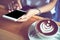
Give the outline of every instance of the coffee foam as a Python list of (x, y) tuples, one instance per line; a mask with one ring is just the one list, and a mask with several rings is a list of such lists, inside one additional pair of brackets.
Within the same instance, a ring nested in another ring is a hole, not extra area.
[(57, 32), (58, 28), (57, 24), (53, 21), (51, 20), (41, 20), (43, 21), (39, 21), (37, 24), (36, 29), (40, 34), (46, 35), (44, 36), (49, 36), (50, 34), (50, 36), (55, 34)]
[(41, 31), (44, 33), (49, 33), (53, 31), (55, 29), (51, 26), (48, 25), (50, 24), (47, 25), (46, 26), (44, 22), (42, 22), (40, 26)]

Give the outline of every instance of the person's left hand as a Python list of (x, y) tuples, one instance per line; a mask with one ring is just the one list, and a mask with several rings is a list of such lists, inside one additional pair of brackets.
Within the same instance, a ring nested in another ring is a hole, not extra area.
[(28, 14), (24, 15), (18, 19), (18, 22), (22, 22), (26, 21), (32, 17), (33, 16), (37, 14), (38, 13), (40, 12), (36, 9), (31, 9), (26, 13)]

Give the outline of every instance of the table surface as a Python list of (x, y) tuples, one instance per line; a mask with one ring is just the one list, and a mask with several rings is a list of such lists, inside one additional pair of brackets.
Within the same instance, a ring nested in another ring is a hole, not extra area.
[[(7, 13), (8, 12), (4, 9), (1, 9), (0, 7), (0, 29), (3, 29), (15, 34), (18, 35), (24, 39), (22, 40), (29, 40), (28, 35), (28, 30), (30, 25), (34, 22), (38, 20), (38, 18), (34, 18), (34, 17), (31, 18), (25, 22), (20, 23), (22, 22), (14, 22), (14, 21), (3, 18), (2, 15)], [(42, 18), (41, 19), (42, 21)]]
[(33, 18), (33, 17), (26, 21), (27, 22), (21, 22), (23, 23), (19, 22), (14, 22), (14, 21), (3, 18), (2, 15), (7, 13), (7, 10), (3, 9), (0, 9), (0, 29), (3, 29), (13, 33), (21, 36), (24, 40), (28, 40), (28, 29), (31, 24), (37, 20), (39, 19)]

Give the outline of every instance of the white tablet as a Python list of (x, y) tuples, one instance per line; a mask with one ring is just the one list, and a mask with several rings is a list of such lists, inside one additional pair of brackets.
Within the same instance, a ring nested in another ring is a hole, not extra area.
[(3, 17), (14, 21), (17, 21), (20, 16), (21, 18), (21, 16), (26, 14), (26, 11), (20, 10), (21, 11), (15, 10), (14, 11), (7, 14), (3, 15)]

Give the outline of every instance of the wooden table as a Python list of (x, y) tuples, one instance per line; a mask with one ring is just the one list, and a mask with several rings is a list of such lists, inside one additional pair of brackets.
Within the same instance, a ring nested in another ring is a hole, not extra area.
[(8, 12), (4, 9), (0, 9), (0, 29), (2, 29), (6, 30), (15, 34), (20, 35), (20, 38), (21, 36), (24, 40), (28, 40), (28, 29), (31, 24), (37, 20), (39, 20), (33, 17), (31, 18), (27, 21), (22, 23), (20, 22), (16, 22), (3, 18), (2, 15), (7, 13)]
[(20, 22), (16, 22), (3, 18), (2, 15), (7, 13), (8, 12), (4, 9), (0, 9), (1, 10), (0, 13), (0, 29), (3, 29), (13, 33), (20, 36), (22, 38), (24, 39), (22, 40), (29, 40), (28, 35), (28, 29), (30, 25), (34, 22), (38, 20), (42, 20), (43, 18), (35, 16), (31, 18), (27, 21), (22, 23)]

